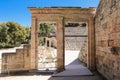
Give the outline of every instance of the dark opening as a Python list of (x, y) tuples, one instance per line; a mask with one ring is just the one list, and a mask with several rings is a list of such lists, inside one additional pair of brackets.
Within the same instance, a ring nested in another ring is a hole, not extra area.
[(49, 40), (47, 40), (47, 47), (49, 47)]

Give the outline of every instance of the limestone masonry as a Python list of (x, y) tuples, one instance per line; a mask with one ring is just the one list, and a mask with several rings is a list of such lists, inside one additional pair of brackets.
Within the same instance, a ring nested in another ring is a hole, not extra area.
[[(80, 50), (87, 36), (87, 31), (86, 27), (82, 27), (79, 26), (75, 27), (65, 27), (65, 50)], [(81, 35), (85, 36), (86, 37), (81, 37)]]
[[(18, 49), (17, 48), (16, 53), (12, 53), (8, 54), (9, 53), (3, 53), (2, 56), (2, 73), (5, 73), (12, 72), (36, 70), (37, 69), (38, 51), (38, 25), (42, 22), (55, 22), (56, 24), (56, 28), (57, 32), (55, 37), (57, 41), (55, 45), (57, 44), (57, 61), (56, 65), (57, 71), (63, 71), (65, 68), (65, 49), (68, 50), (80, 50), (79, 56), (78, 56), (81, 61), (85, 63), (87, 67), (91, 70), (97, 70), (98, 72), (109, 80), (120, 80), (120, 0), (101, 0), (99, 5), (97, 9), (95, 8), (88, 8), (68, 7), (61, 7), (41, 8), (31, 7), (29, 9), (31, 13), (32, 24), (31, 33), (31, 45), (25, 45), (22, 49)], [(68, 27), (64, 28), (64, 24), (68, 22), (85, 22), (86, 24), (86, 29), (81, 29), (84, 27), (79, 28), (79, 27), (74, 28)], [(82, 36), (81, 35), (85, 37), (79, 37), (77, 36)]]
[(120, 80), (120, 0), (102, 0), (98, 8), (97, 9), (96, 15), (95, 18), (95, 27), (96, 43), (96, 66), (98, 71), (107, 78), (109, 79), (107, 80)]

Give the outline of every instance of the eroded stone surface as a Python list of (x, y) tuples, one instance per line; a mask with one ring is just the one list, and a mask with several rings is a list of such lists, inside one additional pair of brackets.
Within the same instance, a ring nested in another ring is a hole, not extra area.
[(120, 28), (120, 1), (118, 0), (102, 0), (97, 10), (97, 13), (95, 19), (95, 27), (96, 31), (95, 29), (96, 39), (96, 62), (97, 70), (109, 80), (119, 80), (120, 78), (120, 34), (119, 36)]
[[(94, 13), (96, 9), (94, 8), (74, 8), (76, 7), (70, 8), (65, 7), (63, 8), (59, 7), (53, 8), (41, 8), (31, 7), (33, 8), (29, 8), (32, 14), (32, 30), (31, 34), (32, 32), (31, 47), (31, 55), (34, 57), (31, 57), (31, 62), (37, 61), (37, 54), (38, 50), (37, 46), (38, 42), (37, 31), (39, 29), (37, 29), (40, 22), (55, 22), (56, 24), (57, 29), (56, 33), (57, 45), (57, 56), (58, 54), (57, 61), (57, 70), (64, 70), (64, 60), (65, 44), (64, 46), (65, 42), (63, 41), (65, 41), (64, 36), (65, 38), (64, 34), (65, 34), (64, 26), (66, 22), (84, 22), (88, 24), (88, 37), (89, 41), (88, 46), (89, 44), (88, 48), (89, 47), (87, 59), (88, 59), (87, 62), (88, 60), (87, 64), (88, 68), (93, 69), (95, 69), (95, 56), (93, 56), (94, 54), (94, 23), (93, 25), (94, 21)], [(37, 69), (36, 64), (32, 64), (31, 66), (33, 69)], [(78, 34), (80, 32), (73, 32)]]
[(8, 73), (20, 71), (27, 71), (31, 69), (30, 62), (30, 55), (31, 57), (30, 52), (30, 45), (24, 45), (24, 47), (20, 49), (16, 49), (16, 52), (12, 53), (13, 52), (7, 53), (3, 53), (2, 56), (2, 62), (1, 67), (2, 65), (1, 72), (2, 73)]

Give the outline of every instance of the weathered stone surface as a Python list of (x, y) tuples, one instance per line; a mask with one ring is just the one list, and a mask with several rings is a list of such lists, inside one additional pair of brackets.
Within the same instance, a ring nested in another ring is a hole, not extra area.
[[(33, 8), (29, 8), (32, 14), (32, 30), (31, 34), (32, 32), (31, 47), (31, 53), (32, 57), (31, 58), (31, 62), (37, 61), (37, 56), (38, 50), (37, 46), (38, 40), (37, 34), (38, 30), (37, 32), (38, 29), (37, 29), (40, 22), (55, 22), (57, 24), (56, 28), (57, 26), (57, 31), (56, 35), (57, 43), (57, 70), (64, 70), (65, 65), (64, 64), (64, 55), (65, 49), (64, 51), (65, 47), (64, 45), (65, 37), (65, 31), (64, 26), (66, 22), (83, 22), (87, 23), (88, 29), (88, 41), (89, 39), (88, 45), (89, 45), (88, 47), (89, 51), (88, 49), (88, 54), (87, 58), (88, 64), (87, 63), (88, 68), (93, 69), (95, 69), (95, 58), (94, 54), (95, 56), (94, 48), (95, 50), (94, 43), (94, 39), (95, 41), (94, 34), (94, 15), (96, 8), (80, 8), (72, 7), (74, 8), (65, 7), (67, 8), (63, 7), (49, 8), (41, 8), (31, 7)], [(34, 69), (36, 69), (35, 65), (37, 64), (36, 62), (36, 64), (32, 64), (31, 67)], [(75, 32), (73, 33), (69, 33), (71, 34), (77, 33), (76, 34), (82, 33), (80, 32)], [(73, 43), (72, 41), (71, 45)]]
[(16, 49), (16, 53), (3, 53), (2, 56), (2, 66), (1, 64), (2, 68), (1, 73), (8, 73), (22, 71), (26, 71), (30, 70), (31, 66), (30, 67), (31, 62), (30, 64), (30, 57), (31, 59), (30, 55), (31, 57), (30, 52), (30, 45), (24, 45), (23, 49)]
[[(86, 26), (84, 27), (76, 26), (78, 27), (65, 27), (65, 50), (80, 50), (83, 44), (85, 39), (86, 39), (87, 35), (87, 31)], [(82, 35), (86, 37), (81, 37)], [(69, 37), (68, 38), (68, 36), (69, 36)], [(77, 37), (76, 38), (76, 36), (77, 36)]]
[[(120, 32), (119, 34), (120, 30), (120, 19), (119, 15), (120, 17), (119, 11), (120, 13), (120, 1), (118, 0), (101, 0), (99, 7), (98, 7), (95, 19), (95, 23), (96, 45), (96, 62), (97, 70), (109, 80), (119, 80), (120, 78), (120, 52), (119, 54), (120, 46)], [(117, 49), (117, 54), (114, 54), (111, 50), (113, 47), (119, 49), (118, 51)]]
[[(36, 63), (32, 63), (36, 61), (37, 61), (37, 45), (38, 39), (37, 35), (38, 35), (37, 31), (38, 23), (42, 21), (45, 22), (49, 21), (52, 22), (56, 22), (57, 24), (57, 28), (58, 34), (57, 32), (57, 37), (58, 43), (57, 41), (58, 54), (57, 67), (60, 71), (64, 69), (64, 37), (64, 23), (67, 22), (87, 22), (88, 24), (88, 41), (85, 42), (82, 47), (81, 50), (79, 57), (83, 62), (87, 64), (88, 67), (94, 69), (95, 67), (96, 66), (97, 67), (97, 71), (98, 71), (109, 80), (120, 80), (120, 0), (101, 0), (101, 1), (97, 9), (97, 11), (95, 17), (95, 33), (94, 31), (94, 23), (93, 12), (96, 10), (93, 8), (88, 9), (74, 8), (41, 8), (43, 9), (37, 8), (30, 8), (30, 10), (32, 14), (32, 28), (31, 35), (32, 33), (31, 48), (31, 52), (29, 46), (24, 46), (24, 48), (22, 49), (18, 49), (15, 53), (3, 54), (2, 57), (2, 73), (4, 73), (8, 72), (8, 69), (11, 72), (16, 71), (27, 70), (36, 69)], [(79, 34), (82, 32), (75, 31), (75, 33), (71, 32), (69, 32), (69, 30), (65, 29), (66, 34), (70, 34), (70, 35), (75, 34)], [(94, 41), (94, 34), (95, 34), (96, 46), (94, 47), (95, 42)], [(73, 45), (72, 42), (74, 42), (74, 39), (69, 41), (71, 44), (72, 45)], [(96, 51), (96, 54), (94, 54), (94, 51)], [(68, 40), (67, 37), (65, 40)], [(96, 65), (94, 62), (96, 61)], [(96, 49), (96, 50), (94, 49), (95, 47)], [(88, 47), (88, 52), (87, 50)], [(96, 60), (95, 59), (93, 58), (96, 58)]]
[(80, 60), (81, 61), (85, 63), (86, 64), (87, 64), (87, 60), (88, 52), (88, 39), (87, 37), (83, 43), (83, 45), (81, 45), (80, 52), (78, 57)]

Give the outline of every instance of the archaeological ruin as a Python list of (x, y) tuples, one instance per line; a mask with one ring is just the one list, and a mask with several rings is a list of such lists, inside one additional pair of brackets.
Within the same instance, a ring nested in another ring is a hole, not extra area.
[[(56, 50), (57, 57), (56, 55), (55, 60), (52, 60), (52, 62), (55, 62), (54, 66), (58, 72), (60, 71), (64, 71), (65, 69), (65, 50), (80, 50), (80, 52), (78, 56), (79, 60), (86, 64), (87, 68), (88, 68), (92, 71), (97, 71), (102, 75), (109, 80), (120, 80), (120, 0), (101, 0), (99, 4), (98, 8), (94, 8), (90, 7), (91, 8), (70, 7), (46, 7), (42, 8), (36, 7), (29, 7), (29, 9), (31, 13), (32, 26), (31, 31), (31, 44), (29, 45), (24, 45), (22, 49), (17, 49), (15, 53), (3, 53), (2, 56), (1, 69), (1, 73), (15, 72), (24, 71), (31, 71), (36, 70), (38, 69), (38, 65), (44, 65), (38, 63), (41, 56), (42, 55), (38, 55), (39, 52), (45, 51), (49, 52), (49, 49), (53, 49)], [(51, 23), (55, 24), (55, 34), (51, 34), (48, 36), (44, 37), (39, 36), (39, 28), (42, 23)], [(67, 23), (79, 23), (82, 22), (86, 24), (86, 26), (84, 27), (65, 27), (66, 22)], [(39, 45), (39, 40), (41, 37), (44, 42), (45, 43), (41, 42), (43, 43)], [(42, 44), (45, 48), (40, 47)], [(81, 39), (82, 41), (83, 39), (82, 44), (81, 43)], [(79, 45), (83, 45), (81, 46), (79, 48)], [(51, 48), (47, 49), (49, 48), (47, 47), (53, 47)], [(46, 48), (47, 50), (44, 49)], [(50, 54), (45, 54), (48, 55)]]

